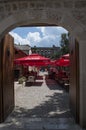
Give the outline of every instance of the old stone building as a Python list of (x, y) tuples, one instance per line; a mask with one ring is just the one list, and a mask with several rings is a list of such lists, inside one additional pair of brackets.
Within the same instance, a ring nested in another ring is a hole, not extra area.
[[(53, 58), (55, 56), (56, 56), (56, 53), (57, 55), (60, 50), (60, 47), (57, 47), (53, 45), (52, 47), (37, 47), (35, 46), (31, 48), (32, 52), (33, 53), (37, 53), (41, 55), (49, 58)], [(55, 57), (55, 58), (56, 58), (56, 57)]]
[(18, 49), (22, 51), (28, 55), (29, 55), (31, 51), (31, 47), (28, 45), (22, 45), (14, 44), (14, 46)]

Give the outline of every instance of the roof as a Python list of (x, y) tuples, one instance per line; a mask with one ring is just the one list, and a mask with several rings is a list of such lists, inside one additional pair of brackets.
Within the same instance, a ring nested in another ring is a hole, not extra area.
[(20, 51), (22, 53), (27, 56), (27, 54), (23, 51), (19, 49), (14, 46), (14, 47), (16, 51)]
[(20, 45), (14, 44), (15, 47), (23, 51), (26, 50), (30, 50), (30, 46), (28, 45)]

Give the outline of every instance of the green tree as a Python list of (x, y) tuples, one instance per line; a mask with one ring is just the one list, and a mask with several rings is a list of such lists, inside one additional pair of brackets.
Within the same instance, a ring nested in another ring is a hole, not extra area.
[(69, 53), (69, 33), (67, 34), (63, 33), (61, 36), (61, 45), (60, 43), (61, 51), (62, 56), (63, 55)]
[(50, 58), (54, 60), (60, 58), (61, 54), (61, 53), (60, 49), (56, 54), (56, 51), (53, 55), (52, 54)]

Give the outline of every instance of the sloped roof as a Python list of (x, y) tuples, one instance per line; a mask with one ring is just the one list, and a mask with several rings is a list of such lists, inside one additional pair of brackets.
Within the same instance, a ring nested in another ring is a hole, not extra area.
[(14, 48), (16, 51), (20, 51), (21, 52), (25, 55), (27, 56), (27, 54), (23, 51), (21, 49), (17, 48), (14, 46)]
[(20, 45), (14, 44), (15, 47), (23, 51), (26, 50), (30, 50), (30, 46), (28, 45)]

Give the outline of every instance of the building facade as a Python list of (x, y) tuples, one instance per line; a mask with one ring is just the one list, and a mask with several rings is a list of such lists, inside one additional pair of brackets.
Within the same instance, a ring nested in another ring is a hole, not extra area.
[(54, 44), (52, 47), (37, 47), (35, 46), (31, 48), (32, 52), (33, 53), (37, 53), (41, 55), (52, 59), (57, 53), (58, 55), (59, 50), (60, 52), (60, 47), (56, 47)]
[[(14, 80), (18, 80), (19, 77), (25, 73), (28, 69), (28, 67), (23, 66), (15, 64), (14, 65)], [(20, 58), (27, 56), (27, 54), (25, 52), (14, 46), (14, 60)]]

